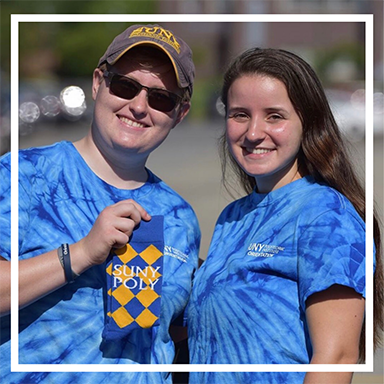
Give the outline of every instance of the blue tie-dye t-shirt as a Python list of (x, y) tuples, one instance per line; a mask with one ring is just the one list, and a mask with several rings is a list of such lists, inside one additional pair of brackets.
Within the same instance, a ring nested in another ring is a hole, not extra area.
[[(365, 288), (365, 224), (347, 199), (339, 193), (329, 187), (316, 183), (310, 176), (291, 183), (268, 194), (253, 193), (229, 205), (223, 212), (217, 222), (207, 258), (196, 274), (188, 310), (190, 363), (208, 364), (309, 364), (311, 357), (311, 346), (305, 320), (306, 300), (312, 294), (326, 289), (334, 284), (346, 285), (364, 296)], [(243, 373), (200, 373), (190, 372), (190, 384), (234, 384), (303, 383), (304, 373), (269, 372)]]
[[(169, 334), (169, 326), (183, 311), (190, 293), (192, 275), (197, 266), (200, 231), (196, 217), (190, 205), (150, 171), (148, 181), (140, 188), (133, 190), (121, 190), (107, 184), (93, 173), (70, 142), (61, 142), (51, 146), (20, 151), (19, 166), (19, 259), (26, 259), (57, 248), (60, 244), (77, 242), (88, 234), (99, 213), (106, 207), (124, 199), (133, 199), (143, 206), (150, 215), (164, 215), (164, 257), (160, 325), (147, 329), (139, 329), (132, 332), (127, 340), (107, 342), (101, 338), (105, 322), (106, 278), (105, 265), (95, 266), (87, 270), (71, 284), (66, 285), (20, 311), (19, 364), (61, 364), (66, 372), (65, 364), (106, 364), (154, 363), (171, 364), (174, 358), (174, 345)], [(116, 383), (172, 383), (171, 373), (159, 372), (148, 373), (10, 373), (9, 316), (1, 318), (0, 381), (4, 383), (49, 383), (56, 384), (77, 383), (81, 384)], [(1, 158), (0, 167), (1, 188), (0, 201), (0, 255), (10, 260), (10, 154)]]

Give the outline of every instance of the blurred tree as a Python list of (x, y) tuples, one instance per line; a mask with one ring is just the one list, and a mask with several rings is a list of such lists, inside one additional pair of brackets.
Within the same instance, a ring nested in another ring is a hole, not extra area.
[[(37, 23), (26, 22), (19, 24), (20, 38), (20, 63), (25, 63), (21, 68), (21, 75), (26, 74), (31, 75), (34, 67), (39, 67), (41, 76), (41, 65), (51, 65), (59, 75), (81, 76), (90, 74), (97, 63), (99, 57), (103, 54), (105, 49), (115, 35), (123, 30), (129, 24), (121, 23)], [(0, 44), (1, 49), (0, 56), (0, 64), (2, 71), (9, 72), (10, 41), (10, 14), (16, 14), (136, 14), (157, 13), (157, 0), (105, 1), (65, 1), (61, 0), (55, 1), (2, 1), (0, 3), (0, 21), (1, 25)]]
[(363, 44), (350, 42), (346, 42), (331, 46), (327, 49), (316, 51), (315, 60), (315, 65), (317, 73), (326, 85), (333, 83), (337, 80), (339, 70), (337, 68), (340, 63), (341, 70), (344, 74), (339, 75), (341, 81), (347, 81), (348, 73), (346, 72), (350, 72), (356, 80), (364, 80), (365, 72), (365, 53)]
[(20, 76), (35, 77), (35, 76), (44, 77), (49, 76), (52, 74), (62, 77), (80, 77), (85, 76), (89, 77), (107, 47), (115, 36), (124, 30), (131, 23), (96, 23), (92, 22), (88, 23), (67, 22), (59, 23), (20, 23)]

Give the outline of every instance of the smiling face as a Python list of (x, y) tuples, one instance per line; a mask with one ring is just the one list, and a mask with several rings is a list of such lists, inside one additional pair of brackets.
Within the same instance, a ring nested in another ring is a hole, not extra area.
[[(163, 142), (173, 127), (180, 122), (190, 109), (188, 103), (177, 106), (173, 111), (165, 113), (152, 108), (148, 105), (146, 89), (142, 89), (138, 95), (131, 100), (127, 100), (114, 95), (109, 88), (108, 79), (104, 80), (101, 69), (95, 69), (93, 79), (93, 97), (95, 101), (95, 106), (92, 127), (92, 135), (96, 145), (103, 154), (108, 157), (124, 154), (135, 155), (136, 159), (144, 163), (151, 152)], [(175, 74), (169, 61), (153, 61), (151, 69), (144, 68), (136, 56), (128, 53), (124, 56), (111, 68), (111, 72), (127, 76), (150, 88), (163, 88), (180, 95), (182, 91), (177, 84)]]
[(229, 150), (239, 166), (249, 175), (255, 178), (258, 192), (266, 193), (283, 186), (301, 177), (298, 168), (298, 155), (300, 148), (303, 129), (301, 121), (290, 100), (285, 86), (281, 81), (272, 77), (254, 74), (256, 75), (244, 75), (233, 82), (228, 91), (228, 98), (226, 124), (226, 133)]

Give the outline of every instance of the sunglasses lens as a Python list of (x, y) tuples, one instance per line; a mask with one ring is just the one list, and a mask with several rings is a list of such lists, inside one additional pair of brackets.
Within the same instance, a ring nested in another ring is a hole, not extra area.
[(112, 79), (110, 86), (111, 91), (117, 96), (126, 99), (130, 100), (134, 98), (139, 92), (140, 91), (140, 87), (131, 80), (122, 76), (117, 76), (115, 75)]
[[(124, 99), (131, 100), (136, 97), (143, 87), (138, 83), (132, 79), (129, 78), (122, 75), (113, 74), (113, 76), (110, 82), (110, 89), (112, 93), (119, 97)], [(144, 87), (148, 92), (148, 103), (150, 107), (159, 111), (164, 112), (169, 112), (173, 110), (177, 104), (178, 100), (177, 96), (165, 90)]]
[(177, 100), (174, 98), (166, 91), (155, 90), (151, 90), (148, 95), (148, 102), (151, 108), (158, 110), (162, 112), (168, 112), (172, 111), (175, 108)]

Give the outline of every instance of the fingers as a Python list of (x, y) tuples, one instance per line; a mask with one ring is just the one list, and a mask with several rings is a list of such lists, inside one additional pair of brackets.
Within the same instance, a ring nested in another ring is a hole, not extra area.
[(133, 200), (126, 200), (116, 203), (113, 207), (114, 213), (117, 217), (114, 223), (115, 228), (120, 231), (120, 235), (116, 234), (115, 239), (115, 243), (112, 248), (121, 248), (128, 242), (131, 235), (135, 227), (139, 224), (141, 220), (149, 221), (151, 217), (145, 209), (139, 204)]
[(127, 243), (134, 229), (142, 220), (148, 221), (152, 218), (141, 205), (132, 200), (123, 200), (113, 205), (106, 207), (99, 215), (91, 230), (82, 243), (87, 254), (87, 259), (91, 265), (100, 264), (104, 262), (112, 248), (121, 248)]
[(124, 200), (117, 203), (110, 208), (113, 209), (115, 215), (119, 217), (123, 217), (131, 219), (137, 226), (142, 219), (146, 221), (150, 221), (151, 217), (145, 209), (139, 204), (133, 200)]
[(116, 219), (114, 228), (116, 232), (115, 233), (113, 237), (114, 239), (114, 243), (111, 248), (120, 248), (127, 244), (132, 233), (137, 224), (134, 220), (129, 219), (125, 218), (118, 218), (120, 219)]
[(139, 213), (142, 220), (148, 221), (152, 218), (151, 217), (147, 211), (139, 204), (133, 200), (129, 199), (129, 200), (122, 201), (121, 203), (130, 204), (132, 204), (136, 209)]

